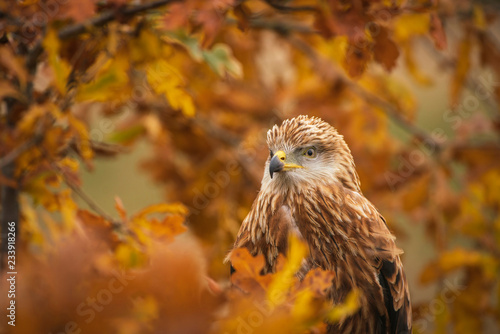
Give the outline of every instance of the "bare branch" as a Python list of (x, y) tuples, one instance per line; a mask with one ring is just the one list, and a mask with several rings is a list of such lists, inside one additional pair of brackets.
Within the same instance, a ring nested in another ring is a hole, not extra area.
[[(78, 24), (70, 25), (61, 29), (58, 33), (58, 37), (62, 40), (74, 37), (89, 31), (94, 28), (101, 27), (114, 20), (124, 20), (129, 19), (138, 14), (167, 5), (171, 3), (182, 1), (180, 0), (159, 0), (135, 6), (123, 7), (117, 9), (108, 11), (98, 16), (92, 18), (82, 23)], [(30, 68), (36, 66), (36, 61), (43, 51), (42, 42), (40, 39), (30, 51), (27, 58), (27, 67)]]
[(119, 230), (123, 228), (123, 224), (112, 217), (93, 200), (82, 188), (73, 182), (65, 175), (65, 171), (60, 168), (56, 163), (50, 161), (50, 164), (54, 170), (57, 170), (63, 177), (64, 181), (69, 188), (79, 197), (94, 211), (110, 223), (113, 227), (115, 229)]
[(80, 24), (75, 24), (64, 28), (59, 31), (58, 36), (61, 39), (67, 39), (89, 31), (92, 28), (100, 27), (114, 20), (121, 19), (128, 19), (137, 14), (143, 13), (143, 12), (161, 7), (174, 2), (178, 2), (182, 0), (158, 0), (140, 5), (120, 8), (116, 10), (109, 11)]

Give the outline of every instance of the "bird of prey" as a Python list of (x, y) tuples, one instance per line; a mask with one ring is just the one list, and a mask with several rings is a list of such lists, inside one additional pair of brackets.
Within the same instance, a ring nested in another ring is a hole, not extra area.
[(304, 275), (309, 270), (317, 267), (335, 272), (335, 277), (328, 292), (329, 299), (335, 304), (343, 302), (350, 291), (356, 288), (360, 293), (360, 309), (353, 315), (338, 323), (328, 325), (328, 333), (411, 333), (412, 322), (409, 289), (399, 255), (403, 252), (395, 246), (395, 238), (390, 232), (384, 219), (371, 202), (363, 196), (351, 152), (343, 138), (335, 128), (319, 118), (302, 115), (285, 121), (279, 126), (275, 125), (267, 134), (267, 142), (270, 152), (265, 168), (260, 190), (249, 213), (242, 223), (233, 248), (246, 247), (252, 255), (264, 254), (266, 263), (263, 273), (273, 272), (279, 253), (286, 255), (289, 234), (294, 233), (308, 245), (309, 252), (298, 275)]

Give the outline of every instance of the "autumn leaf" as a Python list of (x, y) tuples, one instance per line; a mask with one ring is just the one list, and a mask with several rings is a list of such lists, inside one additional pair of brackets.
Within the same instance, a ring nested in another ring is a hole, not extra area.
[(174, 109), (182, 111), (185, 116), (193, 117), (195, 113), (195, 107), (192, 98), (183, 88), (184, 84), (184, 80), (180, 72), (167, 62), (167, 61), (160, 59), (148, 67), (146, 71), (149, 84), (157, 94), (164, 94), (164, 95), (169, 103)]
[(455, 270), (466, 267), (477, 267), (481, 268), (487, 272), (490, 279), (494, 278), (499, 267), (499, 262), (490, 255), (476, 251), (471, 251), (460, 248), (456, 248), (442, 254), (437, 261), (426, 267), (422, 273), (420, 279), (422, 283), (428, 283), (434, 281), (442, 275), (447, 274)]
[(115, 198), (115, 208), (117, 211), (122, 221), (127, 221), (127, 214), (122, 201), (117, 195)]
[[(8, 72), (12, 72), (20, 82), (22, 87), (25, 87), (26, 83), (28, 79), (28, 74), (26, 70), (22, 65), (21, 59), (13, 54), (12, 50), (5, 46), (0, 47), (0, 65)], [(2, 81), (3, 88), (1, 94), (5, 96), (13, 93), (14, 92), (9, 92), (9, 88), (6, 84), (8, 83)], [(6, 91), (3, 90), (6, 89)]]
[(95, 5), (97, 1), (93, 0), (87, 0), (89, 1), (73, 2), (71, 1), (61, 6), (61, 11), (60, 16), (64, 18), (68, 18), (73, 20), (78, 23), (82, 22), (92, 17), (95, 13)]
[(295, 236), (291, 235), (289, 238), (289, 250), (287, 256), (287, 260), (284, 267), (276, 273), (270, 286), (267, 292), (267, 296), (272, 305), (277, 305), (283, 302), (287, 293), (294, 283), (294, 278), (302, 263), (302, 261), (307, 254), (308, 251), (306, 245)]
[(115, 59), (109, 60), (101, 69), (97, 76), (93, 81), (86, 84), (80, 85), (76, 98), (78, 101), (105, 101), (112, 100), (116, 98), (121, 98), (128, 90), (129, 79), (127, 74), (129, 67), (129, 61), (123, 56), (119, 56)]
[(359, 309), (360, 305), (359, 300), (359, 296), (360, 292), (356, 290), (352, 290), (347, 296), (343, 304), (337, 305), (334, 306), (327, 316), (328, 320), (335, 323), (341, 321), (346, 317), (355, 313)]
[(416, 35), (422, 35), (426, 34), (429, 30), (430, 24), (430, 16), (427, 14), (404, 14), (399, 16), (395, 19), (394, 26), (394, 30), (395, 38), (400, 41), (404, 41), (409, 39)]
[(59, 39), (55, 30), (49, 30), (43, 42), (43, 45), (48, 54), (48, 60), (54, 74), (54, 83), (60, 94), (65, 94), (66, 90), (67, 81), (71, 70), (71, 66), (65, 60), (60, 57), (60, 48), (61, 48)]
[(391, 71), (395, 66), (400, 53), (398, 47), (389, 35), (387, 29), (381, 29), (378, 34), (374, 38), (375, 42), (373, 50), (374, 58), (377, 62), (383, 65), (386, 70)]
[(472, 46), (472, 43), (470, 35), (466, 35), (459, 45), (457, 55), (458, 53), (458, 58), (455, 71), (454, 76), (451, 83), (450, 92), (451, 95), (450, 100), (451, 105), (455, 107), (459, 101), (460, 94), (462, 90), (462, 86), (464, 85), (470, 66), (470, 54)]
[(116, 248), (115, 253), (115, 257), (119, 264), (124, 268), (133, 268), (141, 266), (145, 264), (147, 258), (145, 254), (134, 245), (134, 243), (120, 243)]
[(155, 213), (164, 213), (171, 214), (186, 215), (188, 211), (186, 207), (180, 203), (174, 203), (170, 204), (162, 203), (160, 204), (152, 205), (145, 208), (136, 214), (134, 217), (141, 218), (143, 218), (148, 215)]
[(90, 142), (90, 137), (87, 129), (85, 125), (79, 120), (70, 114), (68, 116), (68, 120), (70, 125), (73, 129), (77, 138), (77, 146), (81, 155), (83, 159), (89, 161), (93, 158), (94, 154), (91, 147)]
[(255, 277), (259, 275), (265, 264), (263, 256), (257, 256), (253, 257), (245, 247), (240, 249), (236, 249), (232, 251), (230, 256), (231, 264), (235, 269), (235, 271), (243, 274), (247, 276)]

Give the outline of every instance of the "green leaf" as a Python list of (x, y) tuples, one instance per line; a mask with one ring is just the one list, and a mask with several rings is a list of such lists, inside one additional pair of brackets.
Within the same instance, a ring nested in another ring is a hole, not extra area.
[(218, 43), (209, 51), (204, 51), (203, 54), (205, 60), (208, 64), (218, 75), (222, 76), (227, 73), (234, 77), (239, 78), (243, 77), (242, 64), (233, 57), (231, 49), (227, 45)]

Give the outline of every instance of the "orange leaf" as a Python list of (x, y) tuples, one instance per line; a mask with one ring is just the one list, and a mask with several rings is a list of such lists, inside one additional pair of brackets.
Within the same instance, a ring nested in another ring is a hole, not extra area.
[(392, 39), (388, 34), (387, 30), (381, 28), (378, 33), (375, 37), (375, 44), (373, 50), (375, 62), (376, 61), (382, 65), (383, 65), (385, 69), (389, 71), (393, 69), (395, 65), (400, 53), (398, 48)]
[(184, 205), (180, 203), (174, 203), (170, 204), (164, 203), (159, 204), (151, 205), (142, 210), (133, 217), (136, 218), (143, 218), (148, 215), (155, 213), (164, 213), (182, 215), (186, 215), (188, 211)]
[(115, 207), (120, 216), (122, 220), (123, 221), (127, 221), (127, 214), (122, 201), (117, 195), (115, 198)]

